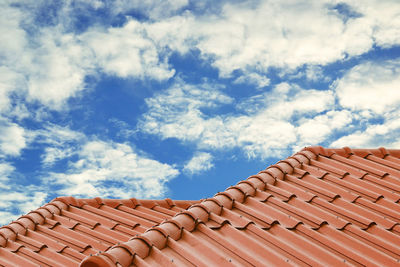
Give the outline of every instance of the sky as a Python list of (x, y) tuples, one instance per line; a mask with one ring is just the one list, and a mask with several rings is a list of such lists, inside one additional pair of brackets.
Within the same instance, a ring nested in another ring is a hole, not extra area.
[(2, 0), (0, 5), (0, 225), (5, 224), (59, 196), (116, 198), (177, 199), (206, 199), (309, 145), (362, 148), (375, 147), (400, 148), (400, 0), (281, 0), (277, 1), (143, 0), (10, 1)]

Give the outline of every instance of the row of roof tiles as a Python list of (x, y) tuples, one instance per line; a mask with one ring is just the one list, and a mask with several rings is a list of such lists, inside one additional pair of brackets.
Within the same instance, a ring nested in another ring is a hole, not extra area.
[(155, 266), (174, 265), (185, 266), (236, 265), (240, 266), (289, 265), (337, 265), (400, 266), (400, 154), (400, 150), (372, 149), (325, 149), (321, 147), (309, 147), (286, 159), (208, 199), (197, 202), (118, 200), (60, 198), (52, 202), (9, 225), (0, 229), (0, 264), (10, 263), (19, 260), (24, 267), (26, 262), (44, 265), (76, 265), (83, 259), (81, 266)]

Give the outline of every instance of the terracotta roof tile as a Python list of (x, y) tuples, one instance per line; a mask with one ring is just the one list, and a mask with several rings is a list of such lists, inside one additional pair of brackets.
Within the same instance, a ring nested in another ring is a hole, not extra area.
[(6, 226), (0, 227), (0, 266), (78, 266), (85, 257), (108, 249), (116, 244), (128, 241), (132, 236), (143, 233), (149, 228), (174, 215), (179, 211), (183, 210), (199, 201), (173, 201), (168, 199), (164, 200), (138, 200), (134, 199), (124, 200), (100, 199), (76, 199), (69, 196), (56, 199), (37, 210), (31, 212)]
[(45, 265), (90, 266), (221, 266), (310, 265), (314, 266), (335, 265), (400, 266), (400, 154), (400, 150), (379, 149), (328, 149), (321, 147), (309, 147), (214, 196), (200, 202), (163, 200), (159, 201), (141, 200), (76, 199), (69, 197), (60, 198), (0, 229), (0, 265)]

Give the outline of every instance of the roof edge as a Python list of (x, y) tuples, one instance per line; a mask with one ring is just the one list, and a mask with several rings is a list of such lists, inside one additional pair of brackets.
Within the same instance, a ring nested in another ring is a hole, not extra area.
[(316, 155), (320, 155), (324, 156), (329, 157), (334, 154), (337, 154), (341, 156), (348, 157), (351, 155), (356, 155), (364, 158), (370, 155), (373, 155), (381, 158), (385, 158), (387, 156), (393, 156), (397, 158), (400, 158), (400, 150), (398, 149), (387, 149), (383, 147), (372, 149), (367, 148), (365, 149), (352, 149), (348, 147), (338, 148), (325, 148), (321, 146), (309, 146), (311, 147), (306, 147), (301, 150), (304, 151), (310, 151), (314, 153)]
[(166, 220), (160, 224), (135, 237), (124, 243), (115, 245), (105, 252), (86, 257), (80, 264), (81, 267), (110, 266), (130, 266), (133, 260), (135, 255), (144, 258), (149, 255), (152, 247), (155, 246), (159, 249), (163, 249), (166, 246), (168, 237), (176, 240), (180, 239), (182, 234), (183, 229), (189, 231), (193, 231), (199, 223), (208, 221), (210, 213), (221, 214), (223, 208), (232, 209), (234, 201), (238, 201), (242, 204), (248, 196), (254, 196), (257, 189), (264, 190), (267, 184), (275, 184), (276, 180), (283, 180), (286, 174), (292, 174), (295, 168), (304, 164), (308, 164), (311, 159), (315, 159), (317, 156), (313, 151), (305, 150), (297, 153), (290, 157), (271, 166), (255, 175), (251, 176), (245, 180), (241, 181), (236, 185), (228, 188), (223, 192), (217, 193), (214, 197), (204, 200), (200, 203), (192, 205), (187, 209)]
[(68, 209), (68, 205), (61, 201), (57, 199), (52, 201), (37, 209), (32, 211), (27, 214), (20, 217), (16, 220), (12, 222), (7, 225), (0, 227), (0, 247), (4, 247), (7, 246), (8, 239), (9, 240), (15, 241), (17, 235), (25, 235), (28, 230), (35, 230), (36, 225), (41, 225), (45, 223), (46, 218), (52, 218), (54, 214), (60, 214), (62, 209)]

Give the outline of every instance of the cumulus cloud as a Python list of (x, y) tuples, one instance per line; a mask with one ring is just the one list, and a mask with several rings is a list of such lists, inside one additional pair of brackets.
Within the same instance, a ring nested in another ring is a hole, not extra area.
[(61, 34), (55, 29), (44, 30), (39, 38), (40, 46), (36, 48), (29, 46), (26, 47), (26, 52), (31, 58), (31, 64), (26, 68), (21, 68), (27, 76), (27, 84), (29, 95), (28, 100), (37, 101), (50, 108), (58, 110), (65, 107), (66, 101), (71, 97), (77, 96), (79, 92), (85, 89), (84, 77), (89, 74), (90, 66), (88, 62), (90, 54), (81, 46), (73, 35), (65, 34)]
[(110, 28), (104, 31), (100, 29), (94, 28), (85, 33), (81, 37), (94, 53), (95, 59), (95, 64), (102, 68), (104, 72), (121, 77), (125, 78), (129, 76), (141, 78), (150, 77), (159, 80), (164, 80), (169, 78), (174, 75), (174, 70), (170, 70), (166, 58), (162, 59), (158, 51), (156, 46), (152, 40), (146, 37), (146, 31), (144, 26), (135, 20), (131, 20), (121, 28)]
[(204, 152), (197, 152), (185, 165), (183, 169), (183, 171), (189, 174), (190, 175), (198, 174), (202, 172), (206, 171), (210, 169), (214, 166), (212, 162), (213, 158), (213, 157), (210, 153)]
[[(0, 108), (8, 106), (7, 95), (12, 91), (26, 91), (29, 100), (39, 102), (53, 109), (62, 110), (69, 98), (77, 96), (87, 88), (85, 78), (89, 75), (95, 75), (97, 68), (108, 74), (123, 78), (130, 77), (144, 79), (167, 80), (176, 72), (169, 63), (169, 57), (174, 51), (183, 54), (198, 48), (202, 57), (218, 69), (222, 77), (229, 77), (236, 70), (241, 70), (242, 76), (236, 78), (237, 83), (247, 82), (263, 88), (269, 84), (269, 79), (265, 75), (270, 67), (280, 68), (285, 73), (304, 65), (319, 66), (365, 53), (375, 46), (388, 47), (399, 44), (400, 19), (397, 13), (399, 1), (375, 1), (359, 2), (350, 0), (341, 2), (341, 7), (346, 6), (347, 13), (330, 1), (282, 1), (275, 3), (270, 1), (248, 2), (224, 2), (218, 5), (218, 12), (202, 15), (185, 9), (189, 4), (187, 0), (158, 2), (150, 1), (93, 1), (61, 4), (53, 18), (39, 30), (35, 30), (37, 6), (30, 4), (23, 8), (3, 2), (0, 31), (6, 37), (0, 45), (0, 52), (4, 65), (0, 71), (0, 81), (2, 85)], [(90, 22), (80, 32), (70, 29), (78, 19), (74, 17), (74, 10), (80, 14), (83, 10), (91, 11), (111, 9), (106, 16), (124, 16), (133, 11), (148, 17), (143, 21), (128, 17), (121, 26), (105, 25), (96, 20)], [(312, 80), (319, 77), (318, 70), (311, 67), (307, 69), (307, 77)]]
[[(35, 19), (35, 13), (40, 5), (27, 4), (30, 8), (2, 3), (1, 7), (0, 32), (4, 39), (0, 46), (0, 57), (2, 61), (0, 68), (0, 97), (0, 111), (10, 111), (10, 94), (18, 94), (22, 100), (39, 104), (54, 110), (61, 110), (67, 108), (68, 99), (79, 96), (89, 86), (84, 79), (89, 76), (96, 76), (96, 72), (99, 69), (108, 74), (124, 78), (133, 77), (140, 79), (166, 80), (174, 75), (174, 70), (170, 68), (167, 58), (153, 40), (147, 37), (146, 25), (132, 19), (128, 21), (121, 27), (114, 27), (107, 25), (90, 26), (87, 30), (81, 33), (71, 31), (69, 23), (74, 18), (69, 18), (68, 14), (73, 15), (72, 6), (66, 3), (59, 8), (52, 23), (39, 28)], [(170, 3), (174, 7), (185, 6), (184, 2), (180, 3)], [(100, 2), (94, 1), (93, 6), (101, 7)], [(76, 8), (81, 7), (78, 3)], [(151, 6), (155, 4), (147, 3)]]
[(352, 110), (357, 121), (353, 128), (343, 136), (332, 142), (330, 146), (377, 147), (375, 146), (397, 147), (400, 145), (398, 136), (400, 129), (400, 115), (399, 111), (400, 95), (398, 88), (399, 81), (399, 62), (390, 60), (375, 62), (365, 62), (352, 68), (340, 79), (336, 83), (336, 92), (339, 102), (342, 106)]
[(299, 122), (299, 126), (295, 129), (298, 136), (298, 141), (294, 147), (293, 146), (293, 151), (298, 151), (302, 148), (308, 146), (319, 144), (331, 138), (333, 132), (336, 130), (344, 132), (343, 128), (344, 129), (349, 130), (352, 122), (355, 121), (354, 116), (350, 111), (346, 110), (331, 110), (324, 114), (316, 116), (312, 118), (306, 119), (301, 119)]
[(17, 124), (4, 119), (0, 119), (0, 157), (11, 156), (18, 156), (22, 149), (26, 148), (29, 138), (29, 133), (22, 127)]
[[(147, 24), (146, 28), (150, 37), (162, 47), (166, 46), (183, 54), (191, 49), (198, 49), (203, 57), (219, 70), (222, 77), (230, 77), (235, 70), (241, 70), (245, 75), (242, 79), (266, 72), (271, 67), (280, 68), (282, 72), (290, 72), (304, 65), (321, 66), (337, 61), (360, 55), (372, 49), (374, 45), (389, 47), (399, 44), (400, 35), (398, 31), (400, 24), (398, 13), (400, 6), (397, 1), (368, 1), (360, 2), (351, 0), (337, 3), (330, 1), (281, 1), (277, 3), (270, 1), (246, 1), (238, 3), (226, 2), (222, 4), (219, 12), (211, 15), (207, 12), (204, 16), (186, 13), (152, 23)], [(307, 70), (307, 77), (314, 80), (318, 72)], [(254, 81), (254, 78), (246, 78)]]
[(84, 89), (84, 78), (86, 74), (85, 67), (85, 54), (76, 42), (74, 36), (62, 33), (61, 27), (50, 28), (39, 31), (31, 30), (29, 34), (22, 26), (27, 22), (32, 22), (31, 14), (27, 14), (22, 10), (3, 3), (1, 6), (2, 22), (0, 28), (0, 33), (5, 33), (1, 36), (6, 36), (5, 41), (0, 44), (0, 56), (3, 61), (3, 65), (0, 71), (0, 81), (3, 87), (8, 93), (13, 92), (31, 101), (37, 101), (54, 109), (60, 109), (68, 98), (75, 95), (78, 92)]
[(170, 165), (161, 163), (146, 156), (135, 150), (127, 144), (99, 141), (101, 140), (95, 140), (84, 143), (76, 153), (78, 159), (70, 162), (69, 170), (65, 173), (51, 173), (48, 179), (51, 183), (59, 184), (62, 188), (57, 192), (64, 194), (85, 197), (96, 197), (94, 196), (128, 198), (132, 197), (145, 198), (158, 198), (163, 196), (166, 192), (165, 183), (179, 174), (180, 172)]
[(370, 22), (373, 18), (363, 17), (355, 18), (345, 22), (333, 11), (329, 1), (281, 1), (277, 4), (270, 1), (261, 1), (256, 4), (252, 2), (244, 2), (239, 4), (228, 3), (224, 6), (220, 15), (208, 20), (198, 20), (194, 22), (199, 30), (195, 31), (192, 35), (198, 35), (198, 41), (196, 45), (205, 56), (209, 55), (213, 65), (219, 69), (222, 76), (229, 76), (235, 69), (246, 70), (254, 68), (265, 72), (269, 66), (294, 69), (305, 64), (325, 64), (364, 53), (372, 48), (373, 42), (372, 29), (368, 27), (360, 27), (366, 22)]
[(400, 22), (399, 7), (399, 2), (395, 0), (387, 0), (383, 1), (375, 0), (370, 0), (362, 2), (357, 1), (353, 0), (347, 0), (343, 1), (356, 11), (360, 13), (361, 17), (360, 18), (364, 24), (363, 26), (359, 25), (359, 27), (365, 27), (373, 30), (372, 35), (376, 44), (382, 47), (389, 47), (394, 45), (398, 45), (400, 41), (400, 33), (399, 26)]
[(400, 103), (400, 92), (399, 88), (400, 80), (400, 61), (385, 61), (383, 62), (365, 62), (354, 67), (344, 75), (345, 76), (338, 81), (337, 80), (336, 91), (339, 101), (342, 106), (356, 111), (363, 110), (368, 110), (380, 114), (393, 111), (396, 112)]

